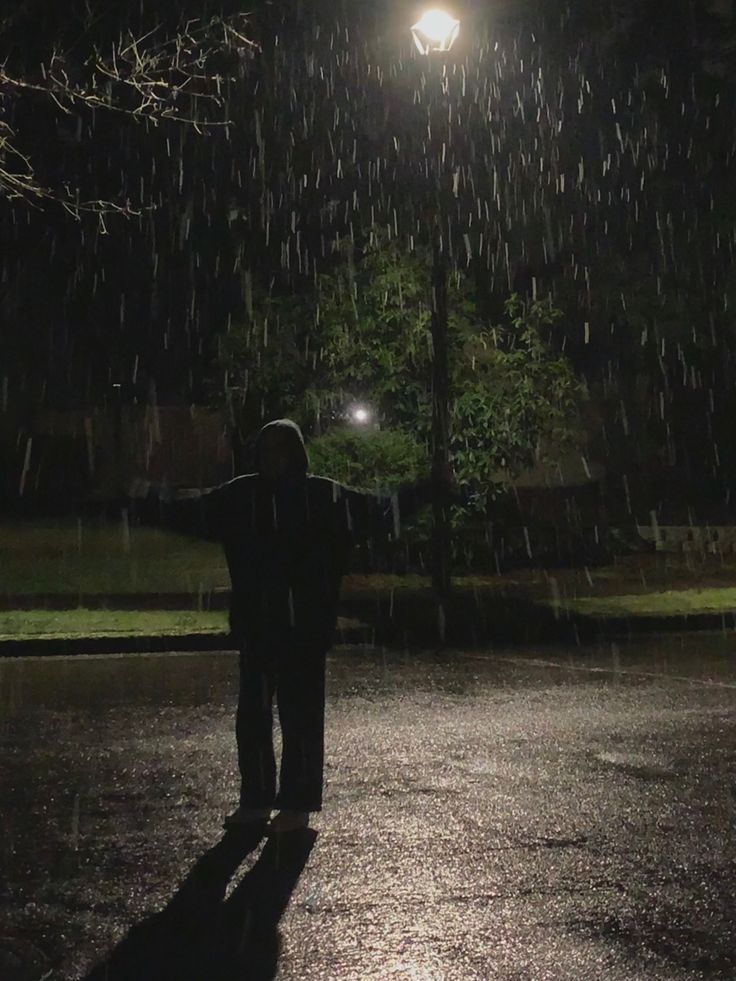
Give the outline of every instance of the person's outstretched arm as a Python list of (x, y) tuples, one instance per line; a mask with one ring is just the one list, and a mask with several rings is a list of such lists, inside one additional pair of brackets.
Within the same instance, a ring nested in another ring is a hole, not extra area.
[[(411, 517), (424, 505), (432, 503), (434, 480), (430, 477), (411, 484), (405, 484), (392, 493), (377, 493), (341, 486), (341, 493), (345, 503), (348, 530), (353, 538), (360, 541), (400, 537), (402, 522)], [(450, 495), (456, 497), (456, 486), (452, 477), (449, 475), (445, 478)]]
[[(393, 493), (373, 493), (339, 485), (345, 497), (350, 532), (355, 539), (361, 540), (391, 537), (395, 539), (400, 538), (402, 522), (415, 515), (422, 506), (431, 504), (434, 496), (435, 479), (434, 474), (411, 484), (404, 484)], [(471, 488), (458, 483), (452, 466), (448, 462), (439, 472), (439, 481), (444, 487), (448, 504), (466, 504), (471, 496)]]

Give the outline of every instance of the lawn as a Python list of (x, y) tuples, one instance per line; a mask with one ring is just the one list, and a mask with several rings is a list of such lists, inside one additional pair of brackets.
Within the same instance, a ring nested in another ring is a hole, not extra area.
[[(197, 594), (229, 588), (230, 582), (223, 551), (219, 544), (143, 526), (129, 528), (126, 524), (95, 519), (83, 521), (33, 519), (21, 522), (0, 522), (0, 596), (68, 595), (76, 598), (101, 595), (174, 593)], [(351, 575), (346, 585), (350, 590), (403, 589), (430, 589), (428, 575)], [(455, 577), (457, 586), (488, 587), (498, 583), (496, 577)]]
[(75, 596), (136, 593), (204, 593), (229, 586), (229, 578), (222, 548), (216, 543), (190, 538), (149, 527), (130, 527), (125, 523), (90, 519), (85, 521), (63, 520), (0, 522), (0, 595), (70, 594)]
[[(229, 587), (229, 575), (220, 545), (148, 527), (128, 527), (126, 523), (92, 519), (84, 520), (34, 520), (0, 523), (0, 596), (38, 596), (41, 607), (44, 595), (66, 596), (73, 607), (85, 607), (85, 597), (98, 598), (88, 606), (100, 606), (99, 597), (132, 594), (170, 594), (203, 595)], [(595, 585), (588, 575), (589, 585), (610, 595), (570, 597), (570, 592), (586, 589), (580, 573), (573, 571), (557, 607), (578, 614), (602, 618), (635, 616), (644, 617), (736, 612), (736, 586), (719, 584), (713, 570), (707, 571), (712, 581), (693, 589), (688, 582), (702, 573), (697, 569), (681, 569), (674, 557), (671, 570), (661, 570), (658, 563), (646, 567), (649, 586), (635, 592), (643, 567), (594, 570)], [(0, 613), (0, 637), (164, 635), (226, 630), (225, 613), (159, 610), (137, 611), (74, 608), (63, 612), (46, 609)], [(502, 596), (508, 586), (533, 601), (545, 603), (550, 593), (544, 573), (514, 573), (514, 577), (466, 576), (453, 578), (458, 591), (470, 590), (478, 597)], [(403, 575), (348, 575), (343, 596), (399, 590), (427, 596), (432, 588), (428, 576)], [(736, 568), (715, 569), (721, 579), (736, 579)], [(678, 588), (663, 589), (667, 575)], [(563, 573), (555, 572), (561, 583)]]

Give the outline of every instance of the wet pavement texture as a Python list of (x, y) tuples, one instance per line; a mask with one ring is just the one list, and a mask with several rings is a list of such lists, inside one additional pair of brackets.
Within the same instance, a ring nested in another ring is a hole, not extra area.
[(329, 658), (325, 808), (311, 831), (269, 841), (222, 833), (221, 820), (237, 796), (234, 731), (238, 660), (233, 652), (0, 660), (2, 871), (0, 878), (0, 979), (103, 979), (409, 979), (423, 981), (736, 978), (736, 948), (733, 901), (736, 890), (736, 635), (689, 635), (591, 647), (397, 653), (375, 648), (338, 648)]

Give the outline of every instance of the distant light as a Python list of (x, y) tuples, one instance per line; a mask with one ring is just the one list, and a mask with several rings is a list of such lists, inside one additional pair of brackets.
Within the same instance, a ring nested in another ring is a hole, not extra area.
[(448, 52), (459, 35), (460, 22), (444, 11), (437, 9), (433, 9), (426, 12), (418, 22), (412, 26), (412, 35), (419, 52), (424, 55), (434, 52)]
[(352, 417), (355, 422), (363, 424), (370, 420), (371, 414), (367, 408), (358, 406), (352, 412)]

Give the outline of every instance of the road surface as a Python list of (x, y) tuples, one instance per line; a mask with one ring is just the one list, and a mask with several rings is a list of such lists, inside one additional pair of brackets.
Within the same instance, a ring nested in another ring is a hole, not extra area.
[(2, 870), (0, 877), (0, 976), (5, 981), (42, 978), (173, 979), (262, 978), (308, 981), (493, 981), (736, 978), (734, 793), (736, 789), (736, 635), (693, 634), (594, 647), (454, 651), (439, 655), (365, 648), (337, 648), (328, 661), (326, 807), (310, 833), (276, 844), (223, 837), (220, 818), (234, 805), (237, 787), (233, 726), (238, 661), (233, 653), (0, 660)]

